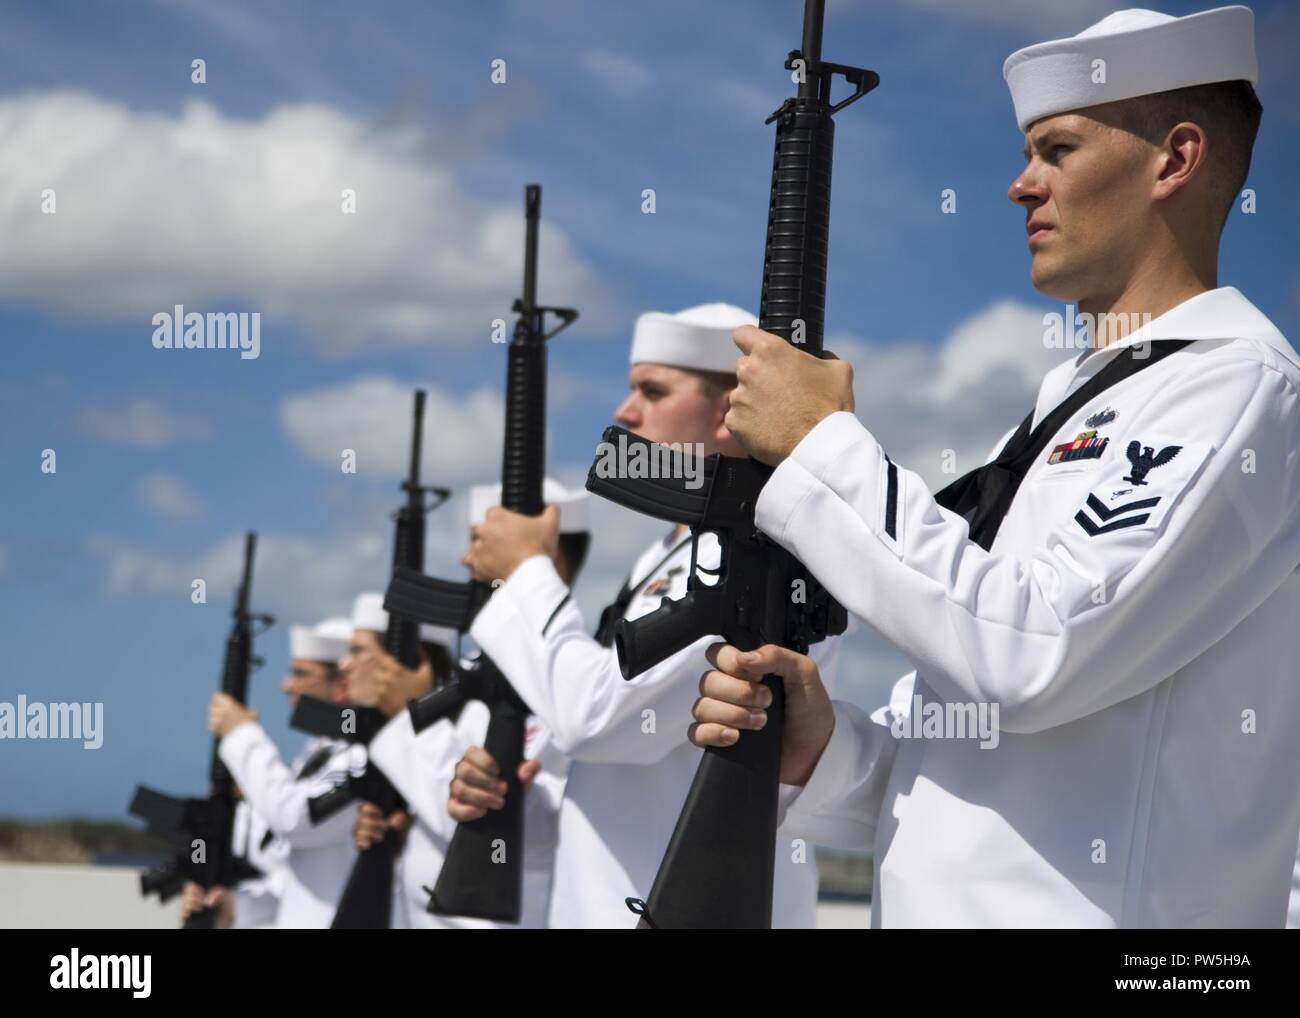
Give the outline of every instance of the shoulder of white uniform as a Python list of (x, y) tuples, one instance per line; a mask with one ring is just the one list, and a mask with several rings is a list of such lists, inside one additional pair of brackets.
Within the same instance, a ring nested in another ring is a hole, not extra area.
[(1224, 352), (1241, 360), (1253, 360), (1283, 376), (1292, 389), (1300, 389), (1300, 359), (1280, 332), (1276, 332), (1276, 341), (1271, 342), (1259, 337), (1248, 337), (1236, 340), (1225, 348)]
[(1279, 376), (1291, 390), (1300, 392), (1300, 361), (1290, 349), (1281, 333), (1274, 330), (1276, 339), (1256, 333), (1218, 341), (1206, 341), (1196, 344), (1197, 359), (1189, 363), (1187, 371), (1211, 375), (1218, 374), (1225, 368), (1253, 365), (1257, 367), (1261, 378), (1270, 373)]
[(1225, 335), (1233, 338), (1216, 346), (1225, 355), (1254, 359), (1286, 376), (1293, 386), (1300, 382), (1300, 355), (1270, 318), (1234, 287), (1222, 287), (1219, 304), (1223, 307)]

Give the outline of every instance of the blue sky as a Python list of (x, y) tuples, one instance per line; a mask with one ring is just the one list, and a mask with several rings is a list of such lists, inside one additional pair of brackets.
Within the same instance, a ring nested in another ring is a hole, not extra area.
[[(550, 471), (576, 484), (625, 384), (627, 342), (635, 314), (716, 300), (757, 305), (773, 133), (762, 122), (791, 89), (781, 60), (797, 44), (801, 4), (775, 0), (639, 5), (575, 2), (209, 4), (194, 2), (8, 3), (0, 17), (0, 448), (8, 482), (0, 499), (0, 699), (102, 700), (107, 731), (99, 751), (65, 743), (0, 741), (0, 816), (121, 815), (137, 780), (182, 793), (200, 791), (207, 755), (203, 708), (216, 685), (242, 530), (264, 535), (254, 602), (283, 620), (259, 645), (267, 661), (250, 698), (287, 752), (296, 745), (277, 686), (287, 660), (285, 624), (345, 612), (353, 593), (383, 586), (412, 386), (431, 387), (428, 480), (457, 487), (497, 478), (501, 351), (487, 336), (519, 290), (522, 184), (544, 185), (541, 298), (578, 307), (584, 318), (552, 347)], [(827, 317), (828, 343), (856, 362), (860, 415), (899, 459), (936, 483), (940, 449), (955, 448), (965, 470), (1025, 411), (1045, 366), (1037, 321), (1054, 306), (1029, 287), (1022, 215), (1004, 197), (1023, 156), (1000, 65), (1014, 48), (1079, 31), (1115, 4), (902, 0), (889, 4), (830, 3), (824, 56), (878, 70), (883, 84), (838, 122)], [(1300, 331), (1300, 204), (1286, 172), (1300, 154), (1295, 53), (1300, 16), (1285, 4), (1256, 4), (1265, 118), (1250, 177), (1260, 212), (1232, 217), (1224, 239), (1220, 281), (1238, 286), (1290, 336)], [(249, 362), (223, 351), (154, 351), (150, 316), (179, 302), (195, 309), (262, 313), (262, 356)], [(592, 620), (654, 528), (600, 507), (601, 533), (580, 599)], [(859, 633), (846, 656), (843, 693), (869, 704), (906, 668), (893, 652)], [(456, 576), (465, 515), (459, 498), (433, 517), (429, 570)], [(345, 477), (336, 465), (341, 447), (358, 449), (358, 474)], [(190, 603), (191, 578), (208, 581), (208, 605)], [(339, 214), (341, 189), (357, 191), (357, 215)], [(958, 214), (940, 214), (942, 189), (957, 191)], [(57, 193), (56, 215), (38, 213), (43, 188)], [(57, 474), (40, 473), (45, 448), (57, 451)], [(191, 83), (193, 59), (206, 60), (207, 84)], [(492, 60), (505, 60), (506, 83), (490, 82)], [(655, 190), (656, 213), (642, 214), (644, 189)]]

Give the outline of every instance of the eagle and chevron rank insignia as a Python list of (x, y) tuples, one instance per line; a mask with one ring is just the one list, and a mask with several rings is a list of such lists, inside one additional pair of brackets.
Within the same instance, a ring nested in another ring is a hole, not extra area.
[[(1134, 438), (1126, 447), (1127, 473), (1123, 459), (1114, 459), (1073, 517), (1075, 522), (1090, 538), (1118, 531), (1132, 533), (1138, 528), (1153, 530), (1158, 528), (1171, 505), (1192, 480), (1209, 455), (1211, 447), (1205, 444), (1168, 444), (1157, 441), (1149, 446)], [(1153, 488), (1147, 475), (1159, 469)]]
[(1098, 437), (1097, 430), (1087, 430), (1079, 433), (1072, 441), (1055, 446), (1046, 461), (1050, 465), (1066, 462), (1097, 458), (1101, 456), (1109, 441), (1109, 437)]

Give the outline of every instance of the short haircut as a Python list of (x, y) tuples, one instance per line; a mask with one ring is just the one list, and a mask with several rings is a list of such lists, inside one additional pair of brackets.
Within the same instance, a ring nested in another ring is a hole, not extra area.
[(1253, 147), (1262, 116), (1262, 106), (1251, 84), (1243, 79), (1194, 86), (1132, 98), (1118, 103), (1122, 128), (1152, 144), (1162, 143), (1168, 132), (1181, 121), (1193, 122), (1203, 128), (1209, 140), (1208, 171), (1212, 213), (1218, 216), (1218, 228), (1222, 231), (1237, 195), (1244, 185), (1249, 171)]
[(734, 373), (688, 369), (684, 369), (695, 375), (699, 383), (700, 391), (709, 398), (713, 398), (738, 387), (738, 380)]

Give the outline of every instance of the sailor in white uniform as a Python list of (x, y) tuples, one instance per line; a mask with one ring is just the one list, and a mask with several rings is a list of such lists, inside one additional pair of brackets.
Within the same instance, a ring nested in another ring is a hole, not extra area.
[[(732, 648), (711, 651), (719, 669), (705, 678), (693, 739), (710, 745), (753, 725), (750, 677), (775, 668), (788, 677), (782, 780), (803, 787), (790, 812), (857, 821), (861, 848), (875, 841), (875, 926), (1282, 927), (1300, 830), (1300, 787), (1295, 732), (1300, 725), (1300, 395), (1300, 359), (1277, 328), (1236, 289), (1216, 285), (1218, 236), (1246, 172), (1259, 115), (1252, 13), (1236, 6), (1177, 19), (1147, 11), (1119, 11), (1078, 36), (1013, 53), (1004, 68), (1030, 158), (1008, 195), (1027, 213), (1035, 287), (1092, 315), (1127, 316), (1044, 378), (1033, 413), (984, 468), (938, 493), (888, 455), (854, 410), (849, 369), (815, 360), (758, 330), (737, 330), (739, 382), (727, 423), (753, 455), (777, 466), (756, 507), (759, 527), (798, 556), (847, 608), (892, 642), (917, 668), (909, 707), (866, 714), (828, 699), (809, 660), (772, 647), (747, 662)], [(960, 722), (997, 708), (997, 739), (973, 739)]]
[[(535, 715), (550, 729), (554, 743), (572, 761), (562, 804), (549, 925), (568, 928), (627, 928), (637, 923), (624, 899), (647, 897), (701, 756), (682, 734), (706, 663), (702, 654), (710, 639), (699, 640), (628, 682), (622, 677), (612, 640), (612, 624), (620, 617), (634, 619), (686, 594), (691, 545), (685, 531), (669, 531), (639, 555), (619, 599), (606, 612), (596, 640), (546, 553), (556, 525), (550, 514), (534, 519), (496, 509), (477, 530), (469, 559), (478, 579), (505, 579), (472, 625), (471, 636), (501, 668)], [(714, 303), (671, 314), (651, 312), (638, 318), (630, 359), (630, 394), (615, 412), (619, 425), (657, 442), (698, 444), (702, 453), (741, 454), (724, 425), (734, 359), (730, 330), (757, 319), (740, 308)], [(795, 834), (778, 832), (773, 913), (774, 926), (813, 926), (818, 876), (813, 854)], [(492, 780), (479, 759), (466, 757), (458, 767), (453, 794), (465, 819), (482, 813), (484, 786)], [(699, 544), (699, 565), (706, 569), (718, 566), (717, 539), (706, 535)], [(826, 655), (829, 641), (817, 647), (818, 657)]]
[[(311, 799), (326, 792), (364, 765), (364, 749), (324, 737), (312, 737), (288, 767), (253, 712), (220, 692), (209, 703), (209, 728), (220, 738), (219, 753), (265, 831), (288, 844), (274, 924), (277, 928), (328, 928), (355, 854), (351, 837), (354, 808), (345, 808), (319, 825), (312, 825), (308, 804)], [(301, 695), (314, 695), (338, 704), (348, 701), (346, 685), (339, 677), (338, 665), (344, 655), (351, 626), (347, 619), (336, 619), (314, 627), (296, 626), (290, 628), (291, 669), (281, 687), (293, 704)], [(266, 841), (258, 836), (259, 848)]]
[[(545, 928), (557, 833), (557, 816), (569, 764), (553, 744), (548, 730), (534, 717), (526, 724), (525, 755), (528, 784), (525, 801), (522, 909), (518, 925), (466, 917), (432, 915), (427, 910), (430, 889), (436, 881), (457, 822), (448, 813), (448, 791), (457, 762), (466, 751), (484, 743), (489, 717), (485, 704), (470, 700), (455, 719), (444, 719), (416, 734), (403, 700), (385, 697), (378, 705), (393, 717), (370, 745), (371, 758), (406, 798), (412, 817), (403, 860), (404, 905), (411, 928)], [(559, 540), (551, 558), (557, 572), (571, 584), (581, 570), (589, 544), (585, 491), (571, 491), (547, 477), (543, 493), (545, 504), (556, 507), (560, 518)], [(469, 526), (481, 525), (489, 508), (500, 505), (501, 484), (477, 486), (470, 490)], [(359, 847), (382, 828), (372, 822), (361, 825)]]

